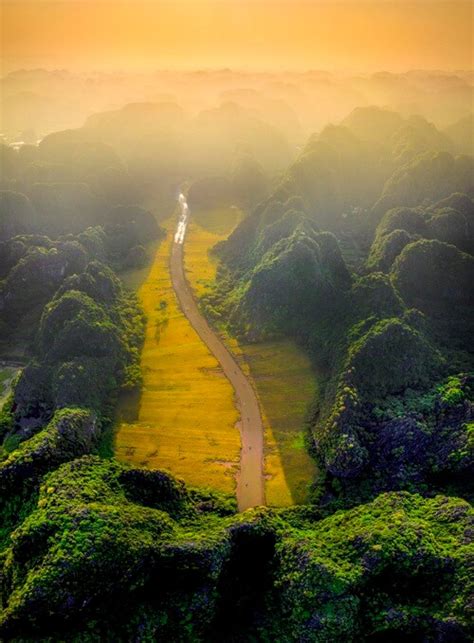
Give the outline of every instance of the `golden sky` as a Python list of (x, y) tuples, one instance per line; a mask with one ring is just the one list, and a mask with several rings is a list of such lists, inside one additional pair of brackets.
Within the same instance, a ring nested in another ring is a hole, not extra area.
[(367, 71), (384, 69), (398, 71), (415, 68), (471, 69), (473, 65), (473, 4), (469, 1), (396, 0), (344, 1), (318, 0), (101, 0), (58, 0), (51, 2), (40, 0), (0, 0), (2, 15), (2, 60), (4, 72), (19, 67), (68, 67), (76, 69), (228, 67), (246, 69), (344, 69)]

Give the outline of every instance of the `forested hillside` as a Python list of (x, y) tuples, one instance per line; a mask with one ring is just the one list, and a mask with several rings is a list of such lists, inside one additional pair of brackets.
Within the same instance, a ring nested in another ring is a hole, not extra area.
[(313, 137), (272, 194), (216, 250), (223, 263), (214, 292), (208, 296), (207, 309), (221, 319), (228, 319), (235, 332), (254, 337), (281, 334), (295, 336), (326, 374), (325, 393), (312, 421), (315, 455), (326, 473), (324, 481), (318, 480), (314, 492), (318, 502), (339, 507), (369, 499), (381, 491), (398, 489), (446, 492), (455, 489), (470, 498), (469, 482), (472, 472), (471, 404), (473, 355), (474, 235), (474, 164), (471, 156), (453, 156), (443, 135), (421, 118), (405, 121), (396, 114), (371, 108), (356, 110), (337, 127), (330, 127)]

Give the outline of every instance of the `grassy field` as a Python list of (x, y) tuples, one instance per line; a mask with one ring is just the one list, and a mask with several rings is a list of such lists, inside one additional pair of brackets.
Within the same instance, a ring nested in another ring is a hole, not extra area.
[[(130, 463), (151, 468), (165, 468), (192, 485), (206, 486), (230, 492), (235, 491), (235, 478), (240, 456), (240, 439), (237, 426), (238, 416), (234, 403), (232, 387), (222, 373), (215, 359), (204, 345), (179, 309), (170, 280), (168, 262), (175, 220), (171, 219), (163, 223), (168, 229), (168, 238), (158, 246), (151, 269), (130, 273), (125, 282), (137, 289), (148, 318), (145, 343), (142, 355), (143, 389), (138, 399), (128, 396), (120, 401), (115, 447), (118, 458)], [(201, 250), (207, 257), (207, 250), (204, 242)], [(216, 238), (210, 238), (209, 243), (215, 243)]]
[[(307, 502), (309, 485), (316, 475), (315, 463), (306, 451), (304, 439), (305, 422), (309, 408), (317, 392), (318, 380), (307, 357), (295, 343), (288, 340), (240, 345), (233, 339), (225, 338), (234, 352), (239, 358), (242, 368), (252, 379), (261, 407), (265, 431), (265, 488), (267, 505), (284, 506)], [(228, 228), (238, 223), (239, 211), (228, 209), (194, 214), (188, 233), (185, 249), (185, 264), (188, 280), (198, 296), (204, 295), (215, 277), (216, 261), (208, 255), (208, 250), (228, 232), (222, 222), (229, 222)]]

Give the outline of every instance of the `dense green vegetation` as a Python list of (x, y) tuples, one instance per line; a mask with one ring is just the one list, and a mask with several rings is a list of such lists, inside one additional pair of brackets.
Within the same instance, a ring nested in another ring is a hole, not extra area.
[[(251, 338), (283, 334), (296, 337), (326, 374), (325, 393), (313, 420), (314, 449), (326, 476), (315, 484), (315, 501), (331, 506), (353, 505), (384, 490), (401, 489), (429, 492), (457, 489), (470, 498), (468, 482), (474, 463), (469, 425), (472, 411), (473, 328), (472, 313), (474, 273), (473, 242), (474, 202), (461, 189), (473, 195), (472, 157), (449, 157), (447, 140), (433, 126), (419, 118), (406, 122), (395, 113), (372, 108), (355, 110), (339, 127), (331, 126), (313, 138), (270, 196), (216, 250), (223, 263), (215, 290), (206, 298), (207, 311), (218, 320), (227, 319), (234, 331)], [(458, 396), (443, 398), (446, 382), (457, 382)]]
[[(21, 340), (27, 362), (13, 386), (13, 391), (3, 407), (0, 424), (0, 460), (2, 532), (6, 537), (9, 530), (25, 516), (15, 510), (24, 500), (34, 496), (42, 476), (60, 464), (92, 451), (105, 451), (116, 398), (121, 389), (136, 389), (140, 384), (139, 354), (144, 332), (144, 318), (135, 296), (124, 290), (115, 272), (128, 266), (131, 249), (160, 236), (161, 231), (151, 213), (137, 206), (116, 206), (104, 200), (102, 206), (106, 216), (81, 219), (82, 206), (68, 197), (62, 202), (58, 197), (55, 218), (51, 218), (51, 209), (44, 210), (24, 194), (5, 190), (1, 195), (2, 239), (0, 245), (0, 320), (3, 347)], [(48, 154), (75, 175), (101, 166), (110, 150), (101, 153), (93, 147), (84, 149), (76, 166), (74, 160), (77, 151), (52, 145), (46, 140)], [(31, 197), (38, 184), (30, 185), (22, 181), (20, 167), (24, 159), (16, 158), (15, 172), (6, 174), (14, 187), (22, 187)], [(23, 173), (32, 167), (24, 164)]]
[(44, 478), (34, 510), (12, 536), (11, 543), (4, 555), (3, 595), (7, 597), (0, 626), (3, 637), (13, 636), (20, 631), (33, 638), (39, 634), (61, 639), (64, 631), (77, 640), (157, 640), (218, 640), (235, 637), (246, 640), (380, 640), (384, 637), (403, 636), (443, 640), (469, 640), (466, 627), (472, 579), (468, 569), (466, 536), (473, 513), (466, 501), (440, 496), (430, 499), (404, 493), (382, 494), (372, 503), (319, 520), (317, 514), (303, 508), (278, 512), (262, 509), (235, 516), (233, 504), (224, 498), (187, 488), (163, 472), (132, 469), (87, 456), (61, 467)]
[[(4, 342), (20, 340), (31, 343), (44, 306), (60, 288), (83, 290), (100, 304), (113, 304), (112, 299), (119, 296), (117, 283), (109, 269), (118, 270), (141, 266), (148, 261), (145, 245), (163, 234), (152, 213), (134, 204), (140, 191), (111, 147), (87, 141), (73, 131), (48, 135), (28, 156), (23, 147), (19, 153), (7, 148), (14, 161), (2, 166), (2, 183), (6, 189), (0, 192), (0, 326)], [(101, 184), (102, 174), (107, 167), (118, 169), (125, 175), (113, 183)], [(45, 176), (38, 176), (35, 172), (37, 168), (45, 169)], [(78, 278), (82, 282), (80, 288), (73, 285)], [(89, 281), (95, 281), (96, 285), (87, 286)]]
[[(406, 118), (386, 110), (364, 107), (312, 137), (295, 162), (271, 186), (266, 175), (274, 132), (230, 105), (199, 118), (195, 138), (212, 128), (264, 133), (256, 158), (242, 157), (227, 176), (195, 173), (188, 199), (197, 206), (239, 203), (252, 211), (215, 250), (220, 262), (216, 282), (202, 303), (211, 320), (248, 340), (288, 336), (299, 341), (325, 378), (320, 404), (314, 409), (308, 445), (319, 465), (310, 505), (283, 510), (255, 509), (237, 515), (234, 499), (210, 491), (191, 489), (164, 472), (129, 468), (105, 457), (117, 392), (140, 386), (139, 354), (145, 321), (135, 298), (124, 289), (116, 274), (125, 268), (147, 264), (146, 242), (161, 235), (155, 219), (142, 205), (152, 173), (159, 172), (166, 157), (163, 142), (177, 144), (182, 115), (172, 107), (156, 107), (137, 105), (91, 118), (85, 128), (50, 135), (36, 148), (9, 156), (0, 204), (0, 318), (4, 337), (13, 340), (21, 330), (28, 343), (28, 361), (14, 385), (0, 417), (0, 607), (0, 639), (143, 640), (383, 641), (388, 640), (467, 641), (472, 639), (472, 483), (474, 470), (473, 389), (474, 178), (472, 156), (458, 156), (452, 139), (421, 117)], [(165, 189), (182, 170), (170, 163), (160, 188)]]

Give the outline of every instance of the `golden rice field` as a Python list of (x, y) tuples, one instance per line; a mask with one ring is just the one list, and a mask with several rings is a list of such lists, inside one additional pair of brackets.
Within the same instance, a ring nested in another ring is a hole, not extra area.
[[(317, 392), (318, 380), (309, 360), (302, 350), (292, 341), (286, 340), (249, 344), (239, 344), (233, 339), (225, 338), (235, 354), (239, 356), (241, 365), (252, 381), (260, 403), (265, 431), (265, 491), (267, 504), (273, 506), (284, 506), (307, 502), (309, 485), (316, 475), (315, 463), (305, 449), (304, 432), (308, 410)], [(221, 238), (215, 231), (222, 232), (222, 220), (233, 222), (232, 211), (215, 210), (209, 213), (198, 213), (189, 228), (185, 249), (185, 263), (187, 278), (198, 296), (202, 296), (215, 278), (216, 262), (208, 253), (208, 249)]]
[[(148, 318), (145, 342), (142, 354), (143, 389), (138, 400), (131, 398), (121, 400), (115, 446), (118, 458), (129, 463), (151, 468), (165, 468), (192, 485), (205, 486), (229, 492), (235, 491), (235, 474), (238, 468), (240, 452), (240, 438), (237, 423), (239, 417), (234, 404), (232, 387), (219, 368), (218, 364), (179, 309), (170, 279), (168, 261), (175, 221), (171, 219), (165, 222), (168, 232), (167, 239), (158, 246), (151, 270), (130, 275), (128, 283), (136, 287), (139, 281), (145, 279), (137, 291)], [(215, 236), (208, 240), (212, 245), (221, 237)], [(207, 257), (207, 249), (203, 243), (202, 251)]]
[[(144, 385), (139, 399), (123, 398), (119, 406), (119, 420), (115, 447), (118, 458), (133, 464), (153, 468), (164, 468), (193, 485), (206, 486), (229, 492), (235, 491), (235, 474), (238, 469), (240, 445), (232, 388), (220, 370), (216, 361), (194, 331), (178, 307), (169, 276), (168, 261), (175, 220), (165, 221), (169, 236), (157, 247), (153, 267), (129, 273), (126, 284), (137, 289), (148, 318), (146, 337), (142, 357)], [(308, 409), (316, 394), (318, 383), (308, 358), (293, 342), (287, 340), (250, 344), (238, 344), (234, 339), (225, 338), (254, 384), (261, 407), (265, 431), (265, 489), (267, 505), (284, 506), (307, 501), (309, 485), (316, 475), (315, 464), (306, 451), (304, 440), (304, 426)], [(227, 236), (242, 215), (235, 207), (193, 214), (188, 230), (185, 248), (185, 266), (188, 280), (198, 296), (203, 296), (215, 278), (216, 262), (209, 254), (210, 248)]]

